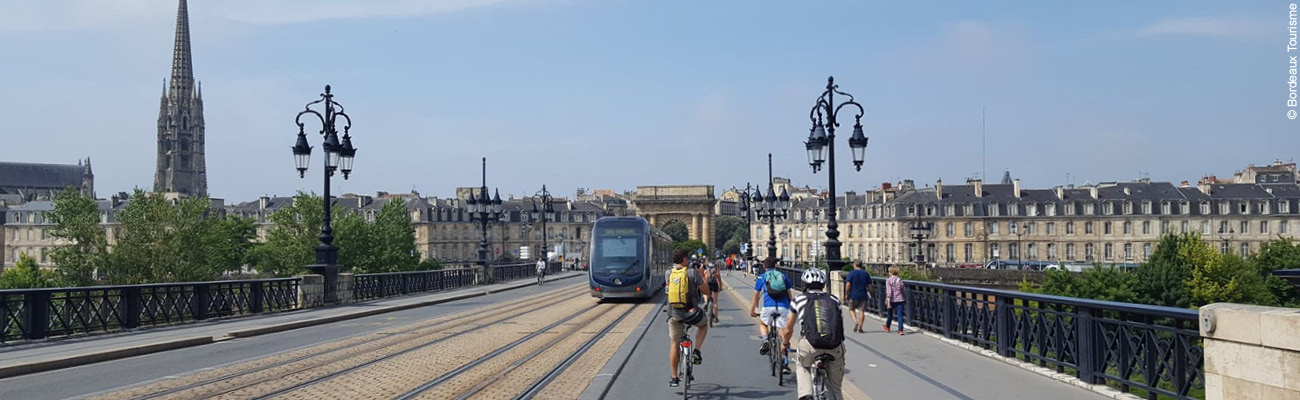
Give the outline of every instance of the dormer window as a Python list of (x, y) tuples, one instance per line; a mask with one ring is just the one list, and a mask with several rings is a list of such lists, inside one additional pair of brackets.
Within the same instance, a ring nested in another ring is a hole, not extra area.
[(1243, 215), (1246, 215), (1250, 213), (1249, 208), (1249, 203), (1246, 201), (1241, 201), (1239, 204), (1239, 213)]
[(1026, 205), (1026, 211), (1027, 209), (1026, 215), (1029, 216), (1033, 217), (1034, 216), (1038, 216), (1038, 205), (1036, 204), (1031, 204), (1033, 203)]
[(1056, 216), (1056, 204), (1052, 203), (1050, 203), (1046, 205), (1046, 215), (1049, 216)]
[(1114, 211), (1113, 203), (1111, 202), (1107, 202), (1103, 203), (1103, 214), (1106, 215), (1113, 215)]
[(1007, 207), (1009, 216), (1016, 216), (1020, 213), (1018, 213), (1018, 208), (1019, 208), (1017, 203), (1010, 203)]
[(1126, 215), (1131, 215), (1133, 211), (1133, 206), (1131, 202), (1126, 201), (1123, 205), (1123, 213)]
[(1267, 201), (1260, 201), (1258, 209), (1260, 214), (1269, 214), (1271, 210), (1270, 209), (1270, 203)]
[(999, 216), (999, 211), (997, 203), (990, 203), (987, 207), (987, 215), (990, 216), (995, 216), (993, 217)]
[(1207, 201), (1203, 201), (1200, 205), (1200, 213), (1203, 215), (1209, 215), (1211, 212), (1210, 207), (1210, 203)]
[(1222, 201), (1220, 202), (1219, 213), (1221, 215), (1226, 215), (1230, 213), (1229, 201)]
[(1161, 214), (1166, 215), (1172, 214), (1171, 213), (1171, 204), (1168, 202), (1162, 202)]
[(1151, 202), (1145, 200), (1142, 204), (1142, 214), (1147, 215), (1153, 214), (1152, 213), (1152, 206)]
[(1095, 205), (1091, 203), (1086, 203), (1088, 204), (1084, 204), (1084, 214), (1087, 215), (1094, 215), (1095, 211)]
[(1065, 205), (1065, 214), (1068, 215), (1074, 215), (1076, 214), (1075, 209), (1075, 203), (1073, 202), (1067, 202)]
[(1287, 214), (1285, 213), (1290, 213), (1290, 202), (1286, 200), (1282, 200), (1280, 201), (1279, 202), (1279, 212), (1282, 213)]

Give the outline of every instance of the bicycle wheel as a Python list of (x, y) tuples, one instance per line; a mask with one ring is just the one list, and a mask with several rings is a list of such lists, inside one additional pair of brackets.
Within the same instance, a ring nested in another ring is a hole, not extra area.
[(778, 386), (783, 386), (784, 382), (784, 374), (783, 370), (784, 364), (783, 362), (785, 358), (786, 353), (785, 349), (781, 347), (780, 341), (773, 337), (774, 343), (773, 348), (781, 351), (774, 358), (774, 369), (777, 371), (775, 375), (777, 379)]
[(825, 388), (826, 371), (822, 368), (817, 368), (815, 371), (813, 392), (814, 400), (826, 400), (826, 386)]
[(770, 367), (772, 376), (776, 376), (778, 373), (778, 359), (776, 355), (780, 347), (773, 345), (773, 338), (770, 333), (766, 339), (765, 339), (768, 343), (769, 350), (768, 354), (769, 362)]
[(679, 379), (682, 384), (682, 398), (686, 399), (688, 396), (690, 385), (692, 371), (691, 370), (693, 363), (691, 359), (691, 349), (687, 346), (681, 346), (681, 354), (679, 358)]

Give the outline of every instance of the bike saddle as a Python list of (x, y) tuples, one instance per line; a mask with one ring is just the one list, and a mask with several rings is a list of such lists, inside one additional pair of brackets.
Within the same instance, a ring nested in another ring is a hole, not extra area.
[(816, 357), (816, 360), (819, 361), (827, 362), (834, 361), (835, 357), (831, 355), (827, 354), (821, 354)]

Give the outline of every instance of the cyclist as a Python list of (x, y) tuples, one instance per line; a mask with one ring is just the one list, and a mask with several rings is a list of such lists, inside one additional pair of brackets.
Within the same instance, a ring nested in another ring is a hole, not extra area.
[[(665, 282), (668, 287), (666, 291), (669, 304), (670, 364), (670, 387), (680, 386), (680, 378), (678, 368), (680, 340), (684, 334), (687, 324), (697, 328), (692, 357), (692, 362), (697, 365), (702, 363), (701, 349), (708, 332), (708, 324), (705, 316), (703, 296), (711, 295), (707, 286), (696, 268), (688, 268), (688, 250), (678, 248), (673, 255), (674, 268), (666, 272)], [(680, 292), (681, 298), (676, 298)]]
[(791, 336), (796, 325), (801, 326), (801, 339), (796, 346), (796, 355), (797, 367), (796, 373), (799, 399), (812, 399), (814, 386), (812, 372), (813, 366), (818, 356), (827, 355), (834, 357), (823, 364), (826, 372), (826, 399), (840, 399), (844, 368), (843, 324), (839, 298), (824, 291), (828, 276), (822, 269), (812, 268), (804, 271), (801, 278), (806, 291), (792, 300), (792, 310), (785, 325), (781, 332), (782, 343), (786, 346), (790, 345)]
[(705, 271), (706, 282), (709, 288), (709, 299), (712, 322), (717, 323), (718, 321), (717, 317), (719, 301), (717, 297), (720, 292), (722, 279), (720, 275), (720, 271), (716, 264), (710, 263)]
[[(760, 331), (763, 338), (769, 334), (768, 325), (773, 323), (779, 329), (785, 328), (790, 311), (790, 289), (792, 284), (789, 278), (783, 273), (775, 269), (777, 262), (775, 258), (769, 257), (763, 260), (764, 272), (758, 275), (754, 288), (755, 292), (751, 305), (750, 316), (760, 318)], [(770, 344), (764, 340), (759, 351), (760, 355), (767, 355), (769, 351), (779, 351), (782, 356), (782, 373), (787, 375), (791, 372), (788, 366), (788, 356), (785, 355), (787, 347), (783, 346), (779, 349), (770, 349)], [(760, 306), (760, 298), (762, 303), (761, 313), (755, 311)], [(773, 314), (778, 315), (774, 321)]]

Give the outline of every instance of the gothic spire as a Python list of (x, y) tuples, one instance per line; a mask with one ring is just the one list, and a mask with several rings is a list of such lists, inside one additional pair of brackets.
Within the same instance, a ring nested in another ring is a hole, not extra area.
[(171, 93), (179, 98), (192, 97), (194, 90), (194, 84), (187, 4), (187, 0), (179, 0), (176, 25), (172, 71), (170, 83)]

